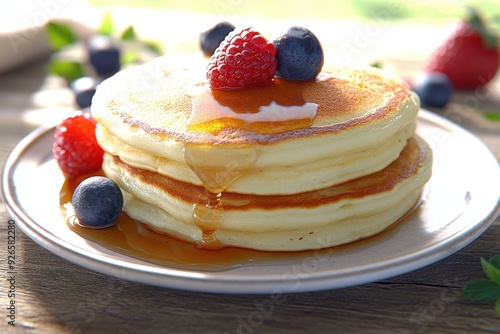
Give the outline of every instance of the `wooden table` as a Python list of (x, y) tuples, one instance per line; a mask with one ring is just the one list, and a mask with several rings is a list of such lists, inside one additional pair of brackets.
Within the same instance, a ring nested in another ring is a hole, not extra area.
[[(480, 256), (487, 258), (500, 253), (500, 219), (498, 218), (482, 236), (457, 253), (428, 267), (400, 276), (365, 285), (337, 290), (284, 295), (280, 303), (263, 311), (258, 306), (270, 299), (265, 295), (228, 295), (193, 292), (148, 286), (106, 276), (75, 265), (44, 249), (17, 229), (16, 240), (16, 256), (17, 272), (15, 283), (16, 328), (7, 325), (8, 315), (7, 235), (9, 215), (0, 204), (0, 258), (2, 278), (0, 332), (10, 331), (17, 333), (151, 333), (155, 332), (222, 333), (322, 333), (327, 332), (352, 333), (500, 333), (500, 319), (495, 313), (493, 305), (466, 301), (459, 296), (462, 288), (467, 282), (484, 277), (479, 260)], [(44, 119), (74, 109), (67, 91), (55, 89), (45, 79), (46, 60), (37, 64), (0, 76), (0, 162), (2, 166), (8, 155), (18, 142)], [(460, 108), (467, 96), (465, 92), (456, 96), (452, 108), (438, 112), (458, 122), (483, 140), (500, 160), (500, 124), (483, 120), (479, 114), (470, 115)], [(45, 90), (45, 95), (60, 100), (58, 108), (44, 108), (40, 89)], [(494, 94), (481, 102), (482, 107), (500, 109), (500, 105)]]

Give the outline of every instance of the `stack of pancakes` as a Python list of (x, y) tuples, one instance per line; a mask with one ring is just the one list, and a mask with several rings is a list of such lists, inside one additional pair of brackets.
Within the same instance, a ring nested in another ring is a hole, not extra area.
[(414, 135), (419, 104), (418, 99), (407, 85), (376, 70), (338, 68), (326, 69), (314, 80), (297, 83), (277, 78), (272, 84), (231, 92), (212, 90), (205, 78), (206, 59), (192, 57), (160, 57), (149, 63), (120, 72), (100, 85), (94, 97), (91, 110), (98, 123), (97, 138), (105, 153), (103, 171), (122, 188), (126, 196), (125, 212), (157, 232), (212, 248), (234, 246), (261, 250), (290, 251), (322, 248), (346, 243), (373, 235), (387, 228), (414, 207), (431, 172), (431, 152), (426, 143)]

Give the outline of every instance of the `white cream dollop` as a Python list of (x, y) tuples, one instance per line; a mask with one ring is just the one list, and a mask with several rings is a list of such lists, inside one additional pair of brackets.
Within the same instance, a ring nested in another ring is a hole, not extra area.
[(302, 106), (284, 106), (280, 105), (274, 101), (267, 105), (259, 107), (259, 112), (254, 112), (242, 113), (234, 112), (230, 107), (221, 105), (212, 95), (208, 86), (206, 85), (193, 86), (188, 92), (192, 99), (193, 106), (191, 115), (187, 124), (201, 124), (219, 119), (228, 118), (236, 119), (244, 121), (248, 123), (263, 122), (280, 122), (293, 120), (310, 119), (312, 120), (316, 115), (318, 104), (309, 102), (304, 103)]

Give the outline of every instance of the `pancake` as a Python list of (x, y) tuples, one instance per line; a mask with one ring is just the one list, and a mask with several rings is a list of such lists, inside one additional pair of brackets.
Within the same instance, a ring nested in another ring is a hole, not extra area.
[(103, 165), (104, 173), (119, 185), (126, 195), (124, 210), (133, 218), (142, 222), (155, 231), (195, 243), (202, 247), (215, 249), (231, 246), (273, 251), (292, 251), (323, 248), (346, 243), (371, 236), (387, 228), (415, 206), (422, 188), (430, 177), (432, 157), (429, 147), (415, 135), (419, 100), (406, 84), (375, 69), (325, 68), (314, 80), (292, 81), (276, 78), (269, 84), (236, 91), (212, 90), (205, 77), (206, 59), (199, 57), (159, 57), (149, 63), (120, 72), (100, 85), (92, 101), (91, 111), (97, 122), (97, 140), (106, 153)]
[[(235, 246), (270, 251), (293, 251), (323, 248), (342, 244), (371, 236), (384, 230), (415, 206), (419, 198), (422, 188), (431, 175), (432, 156), (428, 145), (418, 137), (413, 137), (408, 142), (398, 159), (379, 172), (324, 189), (292, 195), (272, 196), (247, 195), (227, 192), (223, 194), (224, 213), (215, 230), (215, 236), (224, 246)], [(205, 188), (176, 180), (150, 171), (135, 168), (123, 162), (118, 157), (106, 154), (103, 170), (112, 179), (117, 182), (126, 193), (125, 211), (132, 217), (145, 223), (155, 231), (191, 242), (203, 243), (202, 229), (194, 222), (192, 217), (193, 203), (204, 203), (206, 195)]]
[(98, 122), (98, 141), (105, 151), (118, 156), (129, 165), (148, 170), (185, 182), (208, 186), (214, 193), (223, 190), (245, 194), (272, 195), (286, 195), (321, 189), (382, 170), (397, 158), (415, 129), (415, 121), (419, 108), (418, 98), (401, 80), (390, 78), (376, 70), (339, 68), (323, 71), (316, 80), (298, 82), (276, 79), (273, 84), (235, 92), (212, 91), (204, 78), (206, 60), (195, 57), (161, 57), (151, 62), (119, 73), (101, 84), (92, 102), (92, 113)]

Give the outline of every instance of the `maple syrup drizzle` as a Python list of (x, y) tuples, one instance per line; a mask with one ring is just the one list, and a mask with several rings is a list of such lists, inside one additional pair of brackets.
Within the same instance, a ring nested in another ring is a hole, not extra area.
[(319, 107), (318, 104), (305, 101), (303, 95), (305, 87), (315, 81), (297, 82), (281, 79), (276, 79), (272, 83), (265, 85), (237, 91), (225, 91), (211, 89), (205, 85), (194, 86), (190, 93), (192, 101), (192, 110), (186, 129), (201, 132), (207, 132), (216, 133), (227, 128), (234, 128), (260, 134), (270, 134), (283, 132), (310, 127)]
[(215, 194), (207, 191), (207, 204), (199, 203), (193, 205), (193, 218), (195, 223), (202, 230), (202, 241), (197, 245), (201, 248), (212, 249), (219, 249), (225, 246), (216, 238), (215, 234), (224, 217), (224, 209), (221, 202), (221, 197), (222, 193)]
[(219, 160), (210, 147), (191, 144), (186, 144), (184, 148), (185, 161), (200, 179), (206, 190), (206, 202), (202, 203), (194, 203), (192, 213), (194, 222), (202, 230), (202, 239), (198, 246), (202, 248), (213, 249), (219, 249), (224, 247), (223, 243), (217, 240), (216, 235), (217, 230), (223, 222), (224, 216), (224, 211), (222, 199), (223, 193), (226, 188), (239, 177), (244, 174), (254, 166), (259, 155), (259, 149), (255, 147), (240, 147), (235, 150), (227, 160)]

